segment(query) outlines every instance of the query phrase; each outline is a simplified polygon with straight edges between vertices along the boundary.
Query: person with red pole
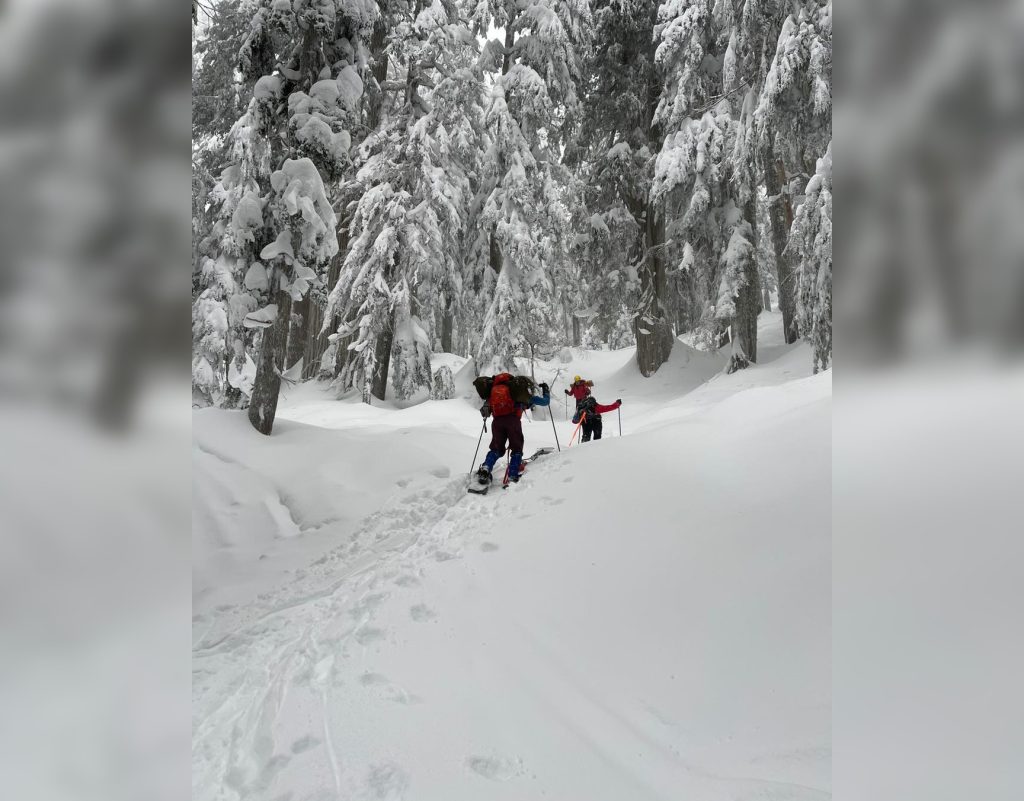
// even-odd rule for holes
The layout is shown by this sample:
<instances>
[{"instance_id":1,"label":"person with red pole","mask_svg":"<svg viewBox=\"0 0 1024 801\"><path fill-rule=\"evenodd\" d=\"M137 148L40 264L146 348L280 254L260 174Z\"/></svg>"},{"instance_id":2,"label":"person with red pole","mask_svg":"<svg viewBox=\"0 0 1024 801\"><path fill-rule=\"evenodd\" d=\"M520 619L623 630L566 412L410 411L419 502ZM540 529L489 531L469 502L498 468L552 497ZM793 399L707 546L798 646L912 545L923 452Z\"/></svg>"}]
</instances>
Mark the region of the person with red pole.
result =
<instances>
[{"instance_id":1,"label":"person with red pole","mask_svg":"<svg viewBox=\"0 0 1024 801\"><path fill-rule=\"evenodd\" d=\"M580 403L577 410L577 414L573 419L580 422L582 430L581 442L587 442L593 439L599 441L602 437L603 424L601 414L619 409L622 404L621 399L617 399L613 404L604 405L597 402L596 398L591 395L584 398Z\"/></svg>"}]
</instances>

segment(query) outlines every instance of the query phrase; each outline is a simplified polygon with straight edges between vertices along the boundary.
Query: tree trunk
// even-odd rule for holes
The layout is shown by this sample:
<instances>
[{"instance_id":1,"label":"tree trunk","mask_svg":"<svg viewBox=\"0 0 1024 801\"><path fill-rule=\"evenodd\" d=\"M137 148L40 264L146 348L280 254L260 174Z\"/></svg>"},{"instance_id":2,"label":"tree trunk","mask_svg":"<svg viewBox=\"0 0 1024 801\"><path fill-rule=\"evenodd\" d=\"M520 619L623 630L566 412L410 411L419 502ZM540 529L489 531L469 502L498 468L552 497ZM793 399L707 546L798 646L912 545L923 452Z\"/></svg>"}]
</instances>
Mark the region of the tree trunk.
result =
<instances>
[{"instance_id":1,"label":"tree trunk","mask_svg":"<svg viewBox=\"0 0 1024 801\"><path fill-rule=\"evenodd\" d=\"M762 288L762 295L763 293L762 304L765 311L770 313L772 310L770 295L770 288L765 284Z\"/></svg>"},{"instance_id":2,"label":"tree trunk","mask_svg":"<svg viewBox=\"0 0 1024 801\"><path fill-rule=\"evenodd\" d=\"M378 336L375 346L375 367L371 381L371 394L381 400L385 399L390 363L391 352L394 336L393 322Z\"/></svg>"},{"instance_id":3,"label":"tree trunk","mask_svg":"<svg viewBox=\"0 0 1024 801\"><path fill-rule=\"evenodd\" d=\"M758 263L756 255L747 262L744 279L735 300L736 311L732 325L733 350L727 372L733 372L757 361L757 319L761 304L761 287ZM752 200L744 206L746 220L750 223L755 255L757 249L756 202Z\"/></svg>"},{"instance_id":4,"label":"tree trunk","mask_svg":"<svg viewBox=\"0 0 1024 801\"><path fill-rule=\"evenodd\" d=\"M382 87L387 78L389 57L384 51L387 37L387 26L382 16L377 21L372 32L370 44L370 51L373 57L373 64L371 72L378 86L372 93L367 93L367 125L372 130L376 130L382 119L385 99Z\"/></svg>"},{"instance_id":5,"label":"tree trunk","mask_svg":"<svg viewBox=\"0 0 1024 801\"><path fill-rule=\"evenodd\" d=\"M453 342L454 316L450 299L446 301L444 310L442 313L440 337L442 351L446 353L454 353Z\"/></svg>"},{"instance_id":6,"label":"tree trunk","mask_svg":"<svg viewBox=\"0 0 1024 801\"><path fill-rule=\"evenodd\" d=\"M270 435L273 427L279 395L281 380L279 371L283 365L288 334L291 300L290 293L278 289L277 296L278 313L275 322L264 330L255 379L248 414L248 418L255 429L265 435ZM273 283L277 283L278 277L275 269Z\"/></svg>"},{"instance_id":7,"label":"tree trunk","mask_svg":"<svg viewBox=\"0 0 1024 801\"><path fill-rule=\"evenodd\" d=\"M495 225L491 230L489 236L489 265L496 275L501 273L503 261L503 255L501 251L501 247L496 234L497 226ZM502 76L507 74L511 66L511 54L515 39L515 34L511 24L507 24L505 28L505 34L504 51L502 67ZM498 158L497 187L501 186L504 170L503 160Z\"/></svg>"},{"instance_id":8,"label":"tree trunk","mask_svg":"<svg viewBox=\"0 0 1024 801\"><path fill-rule=\"evenodd\" d=\"M326 329L323 324L326 311L326 303L311 301L309 305L309 318L304 356L305 360L303 378L309 378L321 374L321 358L330 345L329 336L336 332L340 321L336 314ZM343 221L338 229L339 250L329 265L325 286L328 292L336 286L348 247L348 229L347 222Z\"/></svg>"},{"instance_id":9,"label":"tree trunk","mask_svg":"<svg viewBox=\"0 0 1024 801\"><path fill-rule=\"evenodd\" d=\"M348 365L351 355L349 348L352 342L352 335L338 337L336 344L335 361L334 374L335 378L342 376Z\"/></svg>"},{"instance_id":10,"label":"tree trunk","mask_svg":"<svg viewBox=\"0 0 1024 801\"><path fill-rule=\"evenodd\" d=\"M733 324L734 349L740 350L746 357L748 361L756 363L757 359L757 317L761 299L760 296L759 279L756 269L749 269L747 276L747 280L739 291L735 302L736 308L736 313Z\"/></svg>"},{"instance_id":11,"label":"tree trunk","mask_svg":"<svg viewBox=\"0 0 1024 801\"><path fill-rule=\"evenodd\" d=\"M768 197L769 216L772 242L778 276L779 308L782 313L785 342L789 344L797 341L798 335L795 319L795 279L790 262L785 250L793 217L789 196L782 193L782 189L785 184L785 170L781 160L775 157L773 141L771 138L760 154L761 168L765 187Z\"/></svg>"},{"instance_id":12,"label":"tree trunk","mask_svg":"<svg viewBox=\"0 0 1024 801\"><path fill-rule=\"evenodd\" d=\"M242 394L240 390L226 383L224 396L221 404L223 408L232 409L238 408L242 400ZM224 361L225 375L227 375L232 362L235 358L234 354L229 352L225 357Z\"/></svg>"},{"instance_id":13,"label":"tree trunk","mask_svg":"<svg viewBox=\"0 0 1024 801\"><path fill-rule=\"evenodd\" d=\"M489 238L489 263L491 268L495 274L500 274L503 260L501 251L496 234L496 228L492 228Z\"/></svg>"},{"instance_id":14,"label":"tree trunk","mask_svg":"<svg viewBox=\"0 0 1024 801\"><path fill-rule=\"evenodd\" d=\"M511 54L515 41L515 33L512 24L506 24L505 29L504 56L503 54L502 73L503 76L508 73L511 66Z\"/></svg>"},{"instance_id":15,"label":"tree trunk","mask_svg":"<svg viewBox=\"0 0 1024 801\"><path fill-rule=\"evenodd\" d=\"M580 319L575 313L571 314L572 328L572 344L577 347L580 347L582 343L582 324Z\"/></svg>"},{"instance_id":16,"label":"tree trunk","mask_svg":"<svg viewBox=\"0 0 1024 801\"><path fill-rule=\"evenodd\" d=\"M671 323L665 319L664 303L667 293L667 281L663 250L665 227L663 216L659 214L655 204L646 203L645 220L644 252L641 267L641 281L643 302L639 316L634 321L634 331L637 343L637 363L642 375L649 378L670 358L673 342Z\"/></svg>"},{"instance_id":17,"label":"tree trunk","mask_svg":"<svg viewBox=\"0 0 1024 801\"><path fill-rule=\"evenodd\" d=\"M291 368L303 358L306 350L310 317L311 303L309 290L299 301L293 302L289 321L288 340L285 362L285 369Z\"/></svg>"}]
</instances>

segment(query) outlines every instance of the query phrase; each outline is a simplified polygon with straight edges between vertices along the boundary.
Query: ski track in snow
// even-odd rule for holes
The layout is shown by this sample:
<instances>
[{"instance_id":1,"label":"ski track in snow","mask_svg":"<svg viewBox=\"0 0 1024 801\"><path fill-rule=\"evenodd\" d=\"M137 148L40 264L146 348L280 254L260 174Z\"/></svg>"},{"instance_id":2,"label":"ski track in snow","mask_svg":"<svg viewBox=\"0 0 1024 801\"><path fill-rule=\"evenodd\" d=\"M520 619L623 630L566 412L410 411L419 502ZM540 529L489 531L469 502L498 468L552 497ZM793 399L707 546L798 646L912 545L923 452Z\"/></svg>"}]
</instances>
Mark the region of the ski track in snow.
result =
<instances>
[{"instance_id":1,"label":"ski track in snow","mask_svg":"<svg viewBox=\"0 0 1024 801\"><path fill-rule=\"evenodd\" d=\"M466 478L459 477L435 493L421 492L372 516L348 544L336 549L314 563L301 577L243 609L227 607L193 649L194 723L194 798L259 798L293 757L313 750L322 751L329 763L338 798L398 799L404 797L409 780L400 764L375 765L361 788L348 787L342 755L335 754L327 710L338 676L337 663L351 662L363 649L390 636L387 630L373 625L378 606L402 592L412 601L422 573L433 564L461 558L464 548L487 528L480 521L497 513L499 498L466 496ZM307 736L292 742L276 742L273 733L277 712L292 687L316 687L320 699L322 743ZM359 683L379 691L380 702L408 704L421 700L377 674L363 672ZM496 780L507 780L522 771L507 759L472 756L466 762L475 773ZM436 614L422 603L409 604L409 613L414 621L427 622ZM484 541L478 545L484 551L497 550L497 544ZM211 787L232 790L233 794L207 794ZM227 739L229 749L205 748Z\"/></svg>"}]
</instances>

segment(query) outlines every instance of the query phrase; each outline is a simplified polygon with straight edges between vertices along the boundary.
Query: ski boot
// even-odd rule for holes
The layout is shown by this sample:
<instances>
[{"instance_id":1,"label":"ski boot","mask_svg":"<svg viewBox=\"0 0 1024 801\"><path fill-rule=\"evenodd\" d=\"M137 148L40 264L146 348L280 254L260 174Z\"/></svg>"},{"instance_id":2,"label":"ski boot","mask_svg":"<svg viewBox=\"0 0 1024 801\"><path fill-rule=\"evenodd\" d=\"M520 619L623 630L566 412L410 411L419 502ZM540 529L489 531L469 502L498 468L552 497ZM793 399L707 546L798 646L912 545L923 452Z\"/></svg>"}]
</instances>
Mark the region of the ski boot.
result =
<instances>
[{"instance_id":1,"label":"ski boot","mask_svg":"<svg viewBox=\"0 0 1024 801\"><path fill-rule=\"evenodd\" d=\"M478 470L476 474L477 482L482 485L487 485L491 483L492 477L491 471L483 464Z\"/></svg>"},{"instance_id":2,"label":"ski boot","mask_svg":"<svg viewBox=\"0 0 1024 801\"><path fill-rule=\"evenodd\" d=\"M510 458L507 478L507 482L518 483L521 476L523 458L522 453L513 453Z\"/></svg>"}]
</instances>

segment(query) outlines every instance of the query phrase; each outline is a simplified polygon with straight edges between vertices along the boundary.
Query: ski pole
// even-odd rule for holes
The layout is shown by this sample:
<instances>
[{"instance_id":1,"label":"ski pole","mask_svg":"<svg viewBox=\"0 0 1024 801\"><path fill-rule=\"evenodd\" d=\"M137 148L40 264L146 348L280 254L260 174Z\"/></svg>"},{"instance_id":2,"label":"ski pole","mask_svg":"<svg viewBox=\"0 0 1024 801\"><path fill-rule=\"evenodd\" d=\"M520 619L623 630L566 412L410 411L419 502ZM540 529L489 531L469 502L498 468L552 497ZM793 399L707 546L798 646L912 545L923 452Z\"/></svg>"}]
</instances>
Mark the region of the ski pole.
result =
<instances>
[{"instance_id":1,"label":"ski pole","mask_svg":"<svg viewBox=\"0 0 1024 801\"><path fill-rule=\"evenodd\" d=\"M574 430L567 447L571 447L578 431L579 431L586 418L586 413L583 413L579 422Z\"/></svg>"},{"instance_id":2,"label":"ski pole","mask_svg":"<svg viewBox=\"0 0 1024 801\"><path fill-rule=\"evenodd\" d=\"M482 428L474 454L473 460L469 474L469 477L472 477L476 464L476 460L480 445L481 444L483 435L486 431L486 418L483 422Z\"/></svg>"},{"instance_id":3,"label":"ski pole","mask_svg":"<svg viewBox=\"0 0 1024 801\"><path fill-rule=\"evenodd\" d=\"M549 418L552 423L553 431L559 453L561 449L557 434L554 418L554 413L549 401L549 405L547 406ZM553 384L549 389L549 400L554 388ZM553 381L556 381L561 371L557 371Z\"/></svg>"},{"instance_id":4,"label":"ski pole","mask_svg":"<svg viewBox=\"0 0 1024 801\"><path fill-rule=\"evenodd\" d=\"M621 407L619 407L617 411L618 411L618 416L619 434L620 438L622 436L621 415Z\"/></svg>"},{"instance_id":5,"label":"ski pole","mask_svg":"<svg viewBox=\"0 0 1024 801\"><path fill-rule=\"evenodd\" d=\"M509 483L508 475L509 475L511 452L510 448L505 452L506 458L506 466L505 471L502 482L503 486L507 486Z\"/></svg>"}]
</instances>

